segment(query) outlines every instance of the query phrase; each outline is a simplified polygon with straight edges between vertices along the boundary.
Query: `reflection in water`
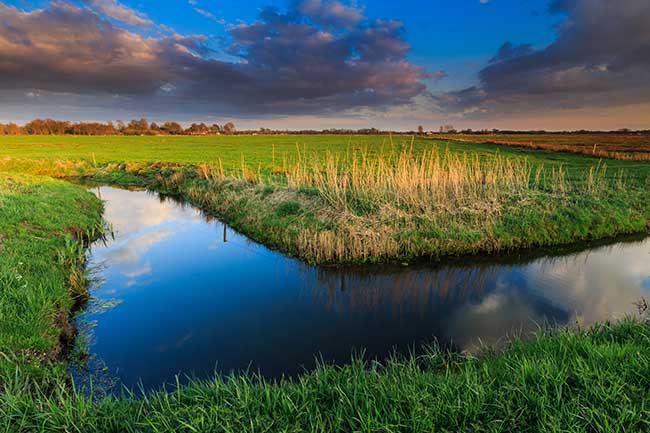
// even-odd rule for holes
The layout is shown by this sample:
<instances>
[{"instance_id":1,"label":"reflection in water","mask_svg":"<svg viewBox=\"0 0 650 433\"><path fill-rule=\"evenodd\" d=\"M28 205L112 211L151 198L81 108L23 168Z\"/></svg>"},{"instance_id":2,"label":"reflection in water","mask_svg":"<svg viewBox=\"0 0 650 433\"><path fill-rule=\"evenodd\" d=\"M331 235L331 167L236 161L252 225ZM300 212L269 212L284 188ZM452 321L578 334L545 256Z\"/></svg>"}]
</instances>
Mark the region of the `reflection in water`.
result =
<instances>
[{"instance_id":1,"label":"reflection in water","mask_svg":"<svg viewBox=\"0 0 650 433\"><path fill-rule=\"evenodd\" d=\"M337 363L348 362L353 351L364 349L368 357L384 357L394 349L406 351L436 339L443 346L472 351L482 344L496 345L512 334L527 336L544 323L565 325L578 321L585 325L634 313L634 303L650 292L650 240L630 242L557 257L507 259L431 266L313 267L260 246L191 207L144 192L103 187L95 191L106 201L106 218L114 226L115 240L106 245L99 243L92 247L91 262L101 266L102 285L92 292L99 301L120 300L108 312L90 308L81 319L95 324L89 349L124 386L154 388L173 381L175 373L205 377L215 372L251 370L275 378L314 367L316 356Z\"/></svg>"}]
</instances>

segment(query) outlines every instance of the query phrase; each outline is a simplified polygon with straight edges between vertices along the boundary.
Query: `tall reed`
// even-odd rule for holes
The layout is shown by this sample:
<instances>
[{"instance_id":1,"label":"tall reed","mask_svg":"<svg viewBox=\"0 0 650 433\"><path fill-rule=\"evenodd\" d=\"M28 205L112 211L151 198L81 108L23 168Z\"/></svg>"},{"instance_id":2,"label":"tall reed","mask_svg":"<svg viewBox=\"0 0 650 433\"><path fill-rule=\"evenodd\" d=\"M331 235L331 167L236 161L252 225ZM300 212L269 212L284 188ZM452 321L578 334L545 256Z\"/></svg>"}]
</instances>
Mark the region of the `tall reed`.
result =
<instances>
[{"instance_id":1,"label":"tall reed","mask_svg":"<svg viewBox=\"0 0 650 433\"><path fill-rule=\"evenodd\" d=\"M397 152L371 156L364 152L355 152L346 157L336 154L327 154L323 160L302 158L287 172L289 187L309 186L316 188L331 205L338 209L348 209L353 202L373 204L377 206L391 205L410 210L449 210L461 206L478 206L496 202L500 197L516 195L526 192L539 180L539 170L534 177L531 165L526 160L507 158L498 155L486 158L475 155L452 153L446 150L442 151L436 147L419 153L414 152L412 147L408 146Z\"/></svg>"}]
</instances>

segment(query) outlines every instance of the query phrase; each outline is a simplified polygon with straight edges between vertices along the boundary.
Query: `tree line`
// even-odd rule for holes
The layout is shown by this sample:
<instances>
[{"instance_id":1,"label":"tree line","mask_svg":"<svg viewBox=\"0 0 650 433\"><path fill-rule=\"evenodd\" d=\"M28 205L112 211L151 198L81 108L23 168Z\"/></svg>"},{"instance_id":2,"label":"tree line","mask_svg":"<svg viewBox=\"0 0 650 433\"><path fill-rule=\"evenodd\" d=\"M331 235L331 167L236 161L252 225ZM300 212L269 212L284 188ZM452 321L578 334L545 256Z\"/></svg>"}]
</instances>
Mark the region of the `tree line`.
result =
<instances>
[{"instance_id":1,"label":"tree line","mask_svg":"<svg viewBox=\"0 0 650 433\"><path fill-rule=\"evenodd\" d=\"M155 122L149 122L143 118L126 123L121 121L103 123L99 122L77 122L61 121L50 119L35 119L21 126L14 123L0 124L0 135L202 135L233 134L238 133L235 126L231 121L222 125L214 124L209 126L203 123L194 123L185 129L179 122L170 121L159 124Z\"/></svg>"},{"instance_id":2,"label":"tree line","mask_svg":"<svg viewBox=\"0 0 650 433\"><path fill-rule=\"evenodd\" d=\"M382 130L375 128L351 129L338 128L318 130L313 129L295 130L275 130L267 128L261 128L254 130L238 130L231 121L222 125L215 124L193 123L185 129L179 122L169 121L159 124L142 118L125 123L119 120L115 122L79 122L61 121L50 119L35 119L22 126L12 123L0 124L0 135L175 135L277 135L295 134L310 135L320 134L337 135L371 135L402 134L426 136L431 136L441 134L469 134L473 135L500 134L506 135L519 134L627 134L650 135L650 130L636 130L622 129L615 131L590 131L586 130L555 132L540 130L517 131L513 130L485 129L479 130L465 129L458 131L451 125L441 126L439 131L427 130L422 126L418 126L416 131L400 131Z\"/></svg>"}]
</instances>

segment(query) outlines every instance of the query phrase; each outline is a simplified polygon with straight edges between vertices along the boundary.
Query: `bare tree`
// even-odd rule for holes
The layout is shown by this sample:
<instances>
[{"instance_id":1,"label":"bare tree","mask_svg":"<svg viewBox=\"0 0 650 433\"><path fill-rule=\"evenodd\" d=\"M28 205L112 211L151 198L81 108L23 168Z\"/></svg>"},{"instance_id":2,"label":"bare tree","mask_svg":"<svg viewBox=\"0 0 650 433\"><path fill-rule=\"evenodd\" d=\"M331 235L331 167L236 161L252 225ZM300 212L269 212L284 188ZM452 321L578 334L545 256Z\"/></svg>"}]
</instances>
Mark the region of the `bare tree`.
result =
<instances>
[{"instance_id":1,"label":"bare tree","mask_svg":"<svg viewBox=\"0 0 650 433\"><path fill-rule=\"evenodd\" d=\"M223 133L226 134L234 134L236 131L235 125L231 122L227 122L223 127Z\"/></svg>"}]
</instances>

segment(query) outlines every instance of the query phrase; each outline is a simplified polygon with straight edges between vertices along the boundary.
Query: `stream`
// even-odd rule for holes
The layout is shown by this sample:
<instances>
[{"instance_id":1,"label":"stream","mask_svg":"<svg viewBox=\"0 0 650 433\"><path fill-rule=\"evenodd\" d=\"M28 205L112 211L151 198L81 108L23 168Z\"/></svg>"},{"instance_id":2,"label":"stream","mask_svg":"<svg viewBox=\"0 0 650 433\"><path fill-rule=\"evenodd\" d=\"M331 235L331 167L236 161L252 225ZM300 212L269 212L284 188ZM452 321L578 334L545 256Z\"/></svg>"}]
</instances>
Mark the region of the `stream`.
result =
<instances>
[{"instance_id":1,"label":"stream","mask_svg":"<svg viewBox=\"0 0 650 433\"><path fill-rule=\"evenodd\" d=\"M604 246L585 246L583 250L491 258L475 258L439 264L332 267L311 266L260 245L193 207L149 192L102 186L91 189L105 201L105 217L114 230L114 239L94 243L89 252L89 262L95 281L90 289L93 299L77 319L84 358L70 366L76 385L118 390L124 387L147 391L188 378L207 379L214 375L235 372L259 373L272 380L314 369L318 360L338 364L349 362L353 354L381 360L393 353L419 352L423 344L435 342L452 350L474 352L484 346L499 346L514 336L526 337L542 326L587 325L636 313L635 302L650 295L650 239L637 238Z\"/></svg>"}]
</instances>

